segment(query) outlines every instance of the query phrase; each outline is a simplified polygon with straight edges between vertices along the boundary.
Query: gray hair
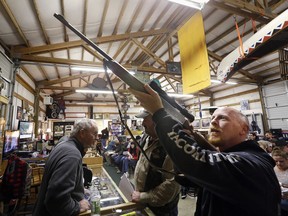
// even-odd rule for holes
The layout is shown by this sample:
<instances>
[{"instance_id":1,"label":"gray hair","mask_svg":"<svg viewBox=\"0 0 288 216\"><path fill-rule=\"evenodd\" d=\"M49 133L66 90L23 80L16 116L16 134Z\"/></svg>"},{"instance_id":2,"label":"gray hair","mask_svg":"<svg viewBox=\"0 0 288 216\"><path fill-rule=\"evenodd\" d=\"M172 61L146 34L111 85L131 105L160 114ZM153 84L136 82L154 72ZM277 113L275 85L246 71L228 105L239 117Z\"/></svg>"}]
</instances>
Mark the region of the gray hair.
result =
<instances>
[{"instance_id":1,"label":"gray hair","mask_svg":"<svg viewBox=\"0 0 288 216\"><path fill-rule=\"evenodd\" d=\"M95 127L97 130L98 132L98 128L95 120L86 118L82 118L84 119L77 120L75 121L73 130L70 135L70 137L75 137L78 132L82 129L89 129L93 127Z\"/></svg>"},{"instance_id":2,"label":"gray hair","mask_svg":"<svg viewBox=\"0 0 288 216\"><path fill-rule=\"evenodd\" d=\"M272 147L272 143L268 141L264 140L259 140L258 143L261 148L261 146L265 149L269 148L267 147Z\"/></svg>"}]
</instances>

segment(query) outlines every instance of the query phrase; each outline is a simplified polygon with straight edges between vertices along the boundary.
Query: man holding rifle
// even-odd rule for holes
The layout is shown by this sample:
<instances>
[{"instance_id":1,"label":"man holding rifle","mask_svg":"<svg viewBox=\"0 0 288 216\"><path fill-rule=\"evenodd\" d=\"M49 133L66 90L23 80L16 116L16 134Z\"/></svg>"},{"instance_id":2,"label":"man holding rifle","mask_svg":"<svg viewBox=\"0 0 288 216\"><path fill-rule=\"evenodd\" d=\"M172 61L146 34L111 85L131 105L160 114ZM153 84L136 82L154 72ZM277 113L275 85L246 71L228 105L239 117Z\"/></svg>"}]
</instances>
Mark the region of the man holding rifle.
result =
<instances>
[{"instance_id":1,"label":"man holding rifle","mask_svg":"<svg viewBox=\"0 0 288 216\"><path fill-rule=\"evenodd\" d=\"M279 204L281 197L280 186L273 170L275 164L272 158L253 141L247 139L249 128L249 123L245 115L234 109L226 107L217 109L212 116L209 132L209 142L220 151L204 148L196 137L192 135L194 132L186 128L167 113L158 94L148 85L143 86L147 93L130 89L131 93L134 94L141 104L153 117L157 134L161 143L174 163L175 167L191 181L203 188L197 211L202 216L257 216L277 216Z\"/></svg>"},{"instance_id":2,"label":"man holding rifle","mask_svg":"<svg viewBox=\"0 0 288 216\"><path fill-rule=\"evenodd\" d=\"M54 14L55 17L103 56L105 65L116 75L131 87L131 91L141 103L142 106L152 115L158 137L161 144L167 152L177 169L193 182L203 188L197 211L202 216L278 216L278 208L281 198L280 186L273 169L275 163L272 158L253 141L246 141L249 129L249 124L247 118L235 109L229 108L220 108L216 110L212 116L212 120L210 125L209 138L210 143L219 149L219 151L203 142L199 136L181 123L173 118L166 112L169 108L169 113L173 113L167 105L165 110L159 95L148 85L143 86L139 80L129 74L129 72L80 32L68 23L62 15ZM187 110L180 109L182 114ZM173 116L179 114L174 112Z\"/></svg>"}]
</instances>

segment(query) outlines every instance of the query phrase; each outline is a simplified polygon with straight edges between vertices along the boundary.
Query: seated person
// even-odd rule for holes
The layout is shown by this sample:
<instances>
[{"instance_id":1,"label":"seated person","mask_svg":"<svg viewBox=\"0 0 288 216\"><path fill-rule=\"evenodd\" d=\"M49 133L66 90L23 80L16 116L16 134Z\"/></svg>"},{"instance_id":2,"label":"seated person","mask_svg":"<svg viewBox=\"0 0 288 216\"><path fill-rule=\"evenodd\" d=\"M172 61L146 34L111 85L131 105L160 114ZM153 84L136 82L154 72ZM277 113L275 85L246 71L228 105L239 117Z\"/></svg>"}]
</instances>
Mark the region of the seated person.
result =
<instances>
[{"instance_id":1,"label":"seated person","mask_svg":"<svg viewBox=\"0 0 288 216\"><path fill-rule=\"evenodd\" d=\"M137 147L135 142L133 141L132 141L128 150L124 156L126 157L122 157L122 173L124 173L127 177L129 176L128 171L129 171L129 167L135 167L138 160L139 151Z\"/></svg>"},{"instance_id":2,"label":"seated person","mask_svg":"<svg viewBox=\"0 0 288 216\"><path fill-rule=\"evenodd\" d=\"M249 132L248 139L251 140L259 141L259 138L255 132L251 132L250 134Z\"/></svg>"},{"instance_id":3,"label":"seated person","mask_svg":"<svg viewBox=\"0 0 288 216\"><path fill-rule=\"evenodd\" d=\"M116 145L120 142L117 140L111 140L108 144L104 150L102 154L105 161L106 162L109 164L107 165L111 165L111 161L110 156L115 153Z\"/></svg>"},{"instance_id":4,"label":"seated person","mask_svg":"<svg viewBox=\"0 0 288 216\"><path fill-rule=\"evenodd\" d=\"M119 143L116 147L115 151L111 156L112 161L110 162L114 163L115 167L116 167L117 173L121 173L122 166L121 161L124 156L125 158L125 155L123 153L127 151L127 147L128 143L123 141L119 141Z\"/></svg>"},{"instance_id":5,"label":"seated person","mask_svg":"<svg viewBox=\"0 0 288 216\"><path fill-rule=\"evenodd\" d=\"M288 216L288 177L287 179L288 173L288 153L277 147L276 146L272 152L272 156L276 164L276 165L274 168L277 178L281 186L282 192L282 198L280 206L281 208L281 216Z\"/></svg>"}]
</instances>

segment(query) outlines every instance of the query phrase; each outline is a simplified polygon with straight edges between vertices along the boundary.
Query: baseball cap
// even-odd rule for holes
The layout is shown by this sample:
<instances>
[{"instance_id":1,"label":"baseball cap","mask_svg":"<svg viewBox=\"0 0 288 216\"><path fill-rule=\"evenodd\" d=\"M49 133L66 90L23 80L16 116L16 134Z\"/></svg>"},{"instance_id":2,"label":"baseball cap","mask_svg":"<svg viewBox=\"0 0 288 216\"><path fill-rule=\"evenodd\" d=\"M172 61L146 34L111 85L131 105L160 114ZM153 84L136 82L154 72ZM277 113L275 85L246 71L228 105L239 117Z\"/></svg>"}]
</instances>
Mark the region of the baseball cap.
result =
<instances>
[{"instance_id":1,"label":"baseball cap","mask_svg":"<svg viewBox=\"0 0 288 216\"><path fill-rule=\"evenodd\" d=\"M150 115L150 113L148 111L144 110L145 111L138 113L140 114L135 115L136 118L144 118Z\"/></svg>"}]
</instances>

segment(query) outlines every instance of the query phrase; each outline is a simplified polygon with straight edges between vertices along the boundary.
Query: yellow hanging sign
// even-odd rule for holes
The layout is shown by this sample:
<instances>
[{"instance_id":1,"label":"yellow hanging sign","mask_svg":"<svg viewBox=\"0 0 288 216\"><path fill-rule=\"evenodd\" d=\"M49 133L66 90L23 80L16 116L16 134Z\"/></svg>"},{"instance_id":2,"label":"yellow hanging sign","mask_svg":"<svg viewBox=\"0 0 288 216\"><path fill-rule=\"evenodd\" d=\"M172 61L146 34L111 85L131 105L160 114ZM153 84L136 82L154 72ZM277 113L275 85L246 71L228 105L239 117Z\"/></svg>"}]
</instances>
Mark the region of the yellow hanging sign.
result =
<instances>
[{"instance_id":1,"label":"yellow hanging sign","mask_svg":"<svg viewBox=\"0 0 288 216\"><path fill-rule=\"evenodd\" d=\"M181 28L178 32L178 38L180 50L181 63L182 73L183 93L186 94L193 93L205 88L211 85L210 76L210 71L209 64L208 55L205 38L205 34L203 20L201 11L199 11L185 24Z\"/></svg>"}]
</instances>

